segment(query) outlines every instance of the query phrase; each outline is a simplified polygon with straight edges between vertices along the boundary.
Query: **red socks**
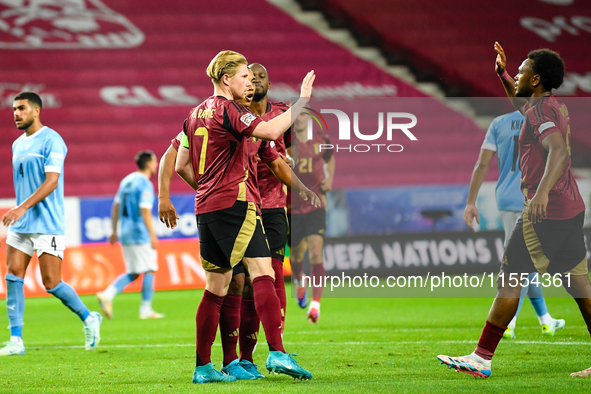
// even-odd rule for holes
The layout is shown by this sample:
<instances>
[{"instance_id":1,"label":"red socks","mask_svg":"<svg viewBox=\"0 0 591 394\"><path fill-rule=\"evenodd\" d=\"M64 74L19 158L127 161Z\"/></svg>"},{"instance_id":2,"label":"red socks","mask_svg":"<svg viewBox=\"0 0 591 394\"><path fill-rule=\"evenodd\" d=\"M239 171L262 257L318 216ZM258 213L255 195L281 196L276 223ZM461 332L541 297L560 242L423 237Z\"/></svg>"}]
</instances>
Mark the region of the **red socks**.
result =
<instances>
[{"instance_id":1,"label":"red socks","mask_svg":"<svg viewBox=\"0 0 591 394\"><path fill-rule=\"evenodd\" d=\"M202 298L197 310L196 317L196 326L197 330L196 339L196 366L200 366L205 365L211 362L211 348L215 338L220 317L220 311L224 302L224 298L205 290Z\"/></svg>"},{"instance_id":2,"label":"red socks","mask_svg":"<svg viewBox=\"0 0 591 394\"><path fill-rule=\"evenodd\" d=\"M486 323L484 327L477 346L475 350L476 354L486 360L492 360L495 351L498 344L502 338L504 333L506 329L486 321Z\"/></svg>"},{"instance_id":3,"label":"red socks","mask_svg":"<svg viewBox=\"0 0 591 394\"><path fill-rule=\"evenodd\" d=\"M296 262L292 260L290 261L292 273L292 278L293 278L298 281L299 284L302 285L301 280L302 280L303 270L303 262Z\"/></svg>"},{"instance_id":4,"label":"red socks","mask_svg":"<svg viewBox=\"0 0 591 394\"><path fill-rule=\"evenodd\" d=\"M318 264L311 264L311 275L312 281L311 283L313 287L312 290L312 299L319 302L322 296L324 280L326 273L325 269L322 263ZM315 286L316 284L320 284L320 286Z\"/></svg>"},{"instance_id":5,"label":"red socks","mask_svg":"<svg viewBox=\"0 0 591 394\"><path fill-rule=\"evenodd\" d=\"M226 366L230 363L238 358L236 350L239 335L240 319L241 295L228 294L224 298L220 313L220 318L219 322L223 354L223 365Z\"/></svg>"},{"instance_id":6,"label":"red socks","mask_svg":"<svg viewBox=\"0 0 591 394\"><path fill-rule=\"evenodd\" d=\"M283 273L283 261L273 258L272 261L272 267L274 271L275 275L275 283L274 281L275 290L280 302L281 310L282 333L285 327L286 299L286 292Z\"/></svg>"},{"instance_id":7,"label":"red socks","mask_svg":"<svg viewBox=\"0 0 591 394\"><path fill-rule=\"evenodd\" d=\"M253 363L253 352L257 342L258 334L260 325L260 321L255 308L255 303L253 298L242 298L240 313L240 328L239 332L240 340L239 344L240 350L240 360L247 360Z\"/></svg>"},{"instance_id":8,"label":"red socks","mask_svg":"<svg viewBox=\"0 0 591 394\"><path fill-rule=\"evenodd\" d=\"M266 275L254 278L253 282L254 298L256 310L264 329L270 351L278 351L285 352L282 342L281 335L282 326L281 317L281 306L275 290L273 277Z\"/></svg>"}]
</instances>

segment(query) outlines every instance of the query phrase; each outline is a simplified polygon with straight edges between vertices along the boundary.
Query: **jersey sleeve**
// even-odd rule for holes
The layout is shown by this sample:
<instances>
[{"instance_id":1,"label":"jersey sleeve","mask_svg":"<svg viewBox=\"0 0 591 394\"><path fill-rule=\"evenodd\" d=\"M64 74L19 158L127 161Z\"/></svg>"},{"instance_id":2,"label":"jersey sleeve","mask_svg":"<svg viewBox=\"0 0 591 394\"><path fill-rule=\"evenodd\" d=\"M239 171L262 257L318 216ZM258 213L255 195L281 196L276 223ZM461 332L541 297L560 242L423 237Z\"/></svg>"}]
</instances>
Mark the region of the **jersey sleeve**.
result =
<instances>
[{"instance_id":1,"label":"jersey sleeve","mask_svg":"<svg viewBox=\"0 0 591 394\"><path fill-rule=\"evenodd\" d=\"M561 132L558 119L556 119L555 113L550 107L543 105L534 106L528 113L528 120L534 138L540 143L546 136L554 132Z\"/></svg>"},{"instance_id":2,"label":"jersey sleeve","mask_svg":"<svg viewBox=\"0 0 591 394\"><path fill-rule=\"evenodd\" d=\"M262 163L268 163L273 161L280 157L275 147L274 141L263 141L260 146L258 151L258 155Z\"/></svg>"},{"instance_id":3,"label":"jersey sleeve","mask_svg":"<svg viewBox=\"0 0 591 394\"><path fill-rule=\"evenodd\" d=\"M497 152L497 134L498 118L496 118L490 124L486 133L484 141L481 147L481 149L491 150L489 151Z\"/></svg>"},{"instance_id":4,"label":"jersey sleeve","mask_svg":"<svg viewBox=\"0 0 591 394\"><path fill-rule=\"evenodd\" d=\"M187 147L188 145L188 141L187 136L184 131L183 129L176 137L171 140L171 144L176 151L178 152L179 148L182 145L183 135L186 140L187 138Z\"/></svg>"},{"instance_id":5,"label":"jersey sleeve","mask_svg":"<svg viewBox=\"0 0 591 394\"><path fill-rule=\"evenodd\" d=\"M155 199L154 193L153 186L149 180L143 183L139 200L139 205L140 209L147 209L151 210Z\"/></svg>"},{"instance_id":6,"label":"jersey sleeve","mask_svg":"<svg viewBox=\"0 0 591 394\"><path fill-rule=\"evenodd\" d=\"M67 153L67 149L64 141L58 134L47 140L44 147L44 168L46 173L50 172L55 173L61 173L63 169L64 163L65 158Z\"/></svg>"},{"instance_id":7,"label":"jersey sleeve","mask_svg":"<svg viewBox=\"0 0 591 394\"><path fill-rule=\"evenodd\" d=\"M262 122L262 119L255 115L239 103L232 100L224 102L223 127L238 137L238 135L242 135L247 138L250 137L255 128Z\"/></svg>"}]
</instances>

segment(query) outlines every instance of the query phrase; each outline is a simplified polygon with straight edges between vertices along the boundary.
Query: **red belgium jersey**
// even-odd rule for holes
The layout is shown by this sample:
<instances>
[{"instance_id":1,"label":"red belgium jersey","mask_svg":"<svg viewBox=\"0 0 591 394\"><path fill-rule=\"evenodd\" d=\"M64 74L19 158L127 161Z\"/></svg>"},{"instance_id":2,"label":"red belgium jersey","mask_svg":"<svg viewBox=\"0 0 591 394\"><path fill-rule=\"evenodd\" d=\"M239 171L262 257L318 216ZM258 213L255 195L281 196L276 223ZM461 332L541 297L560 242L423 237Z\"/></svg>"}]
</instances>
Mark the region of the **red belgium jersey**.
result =
<instances>
[{"instance_id":1,"label":"red belgium jersey","mask_svg":"<svg viewBox=\"0 0 591 394\"><path fill-rule=\"evenodd\" d=\"M549 201L546 210L546 218L554 220L564 220L572 218L585 210L585 206L570 168L571 162L569 137L570 137L569 115L566 105L553 96L542 97L531 107L526 112L525 120L519 138L519 144L521 155L520 161L522 174L522 189L528 200L534 197L545 170L548 153L542 145L542 140L552 133L560 133L567 147L569 155L562 174L551 190L548 196Z\"/></svg>"}]
</instances>

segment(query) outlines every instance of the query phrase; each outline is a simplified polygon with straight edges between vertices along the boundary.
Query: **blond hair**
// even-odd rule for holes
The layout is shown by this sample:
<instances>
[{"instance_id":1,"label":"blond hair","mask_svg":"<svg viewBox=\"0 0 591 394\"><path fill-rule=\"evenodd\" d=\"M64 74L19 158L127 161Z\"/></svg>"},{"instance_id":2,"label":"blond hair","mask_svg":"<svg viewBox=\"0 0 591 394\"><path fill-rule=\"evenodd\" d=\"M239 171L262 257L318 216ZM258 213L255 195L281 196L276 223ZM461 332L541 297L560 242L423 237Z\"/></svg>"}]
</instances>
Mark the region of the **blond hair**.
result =
<instances>
[{"instance_id":1,"label":"blond hair","mask_svg":"<svg viewBox=\"0 0 591 394\"><path fill-rule=\"evenodd\" d=\"M237 73L241 64L248 65L246 58L241 54L234 51L226 50L218 53L211 61L207 69L207 74L215 84L220 84L223 75L228 74L231 78Z\"/></svg>"}]
</instances>

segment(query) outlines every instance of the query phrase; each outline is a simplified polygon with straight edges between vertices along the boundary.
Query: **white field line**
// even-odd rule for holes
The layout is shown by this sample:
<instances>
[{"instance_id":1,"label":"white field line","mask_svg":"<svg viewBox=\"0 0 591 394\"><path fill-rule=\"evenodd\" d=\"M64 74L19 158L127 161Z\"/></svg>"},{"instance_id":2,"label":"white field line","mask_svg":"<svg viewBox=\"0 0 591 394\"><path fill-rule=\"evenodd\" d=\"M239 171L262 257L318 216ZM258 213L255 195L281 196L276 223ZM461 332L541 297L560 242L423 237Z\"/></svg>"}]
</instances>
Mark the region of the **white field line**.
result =
<instances>
[{"instance_id":1,"label":"white field line","mask_svg":"<svg viewBox=\"0 0 591 394\"><path fill-rule=\"evenodd\" d=\"M344 346L356 346L411 345L456 344L475 344L478 340L450 340L448 341L378 341L374 342L354 341L350 341L312 342L284 342L285 345L292 346L325 346L329 345ZM194 348L196 344L188 343L181 344L124 344L100 345L98 349L127 348L155 348L178 347L190 347ZM507 341L509 344L532 345L557 346L591 346L591 342L583 342L579 341L573 342L557 342L535 341L528 341L513 340ZM75 349L85 347L81 345L57 346L41 346L27 345L28 348L43 349ZM218 342L212 346L222 346Z\"/></svg>"}]
</instances>

